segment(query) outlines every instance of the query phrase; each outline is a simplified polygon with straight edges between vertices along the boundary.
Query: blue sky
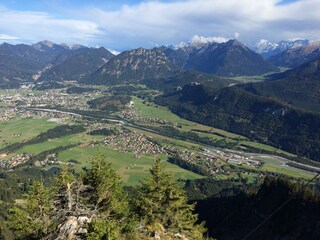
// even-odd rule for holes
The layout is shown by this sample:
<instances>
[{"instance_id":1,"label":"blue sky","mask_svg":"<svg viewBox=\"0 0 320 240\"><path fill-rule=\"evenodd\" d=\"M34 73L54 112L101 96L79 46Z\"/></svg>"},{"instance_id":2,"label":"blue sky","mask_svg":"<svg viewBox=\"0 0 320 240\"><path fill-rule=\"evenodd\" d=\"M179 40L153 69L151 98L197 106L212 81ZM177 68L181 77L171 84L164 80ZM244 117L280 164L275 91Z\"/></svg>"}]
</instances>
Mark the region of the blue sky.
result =
<instances>
[{"instance_id":1,"label":"blue sky","mask_svg":"<svg viewBox=\"0 0 320 240\"><path fill-rule=\"evenodd\" d=\"M252 45L260 39L267 39L274 42L287 39L306 38L313 40L320 38L320 16L318 12L320 8L320 0L171 0L77 0L0 0L0 42L21 43L31 43L47 39L55 42L78 43L93 46L102 46L118 50L122 50L139 47L151 47L169 44L177 44L183 41L189 41L194 35L223 39L237 38L248 45Z\"/></svg>"}]
</instances>

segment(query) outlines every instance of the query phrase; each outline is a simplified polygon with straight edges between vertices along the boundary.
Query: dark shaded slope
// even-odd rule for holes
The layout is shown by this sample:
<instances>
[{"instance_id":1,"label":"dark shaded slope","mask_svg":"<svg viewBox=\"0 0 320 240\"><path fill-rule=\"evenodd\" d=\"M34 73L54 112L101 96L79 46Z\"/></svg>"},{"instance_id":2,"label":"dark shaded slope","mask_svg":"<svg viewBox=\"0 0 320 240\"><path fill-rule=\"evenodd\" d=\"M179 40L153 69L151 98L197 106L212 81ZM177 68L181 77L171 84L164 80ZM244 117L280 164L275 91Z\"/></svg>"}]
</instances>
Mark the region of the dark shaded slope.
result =
<instances>
[{"instance_id":1,"label":"dark shaded slope","mask_svg":"<svg viewBox=\"0 0 320 240\"><path fill-rule=\"evenodd\" d=\"M220 128L246 136L252 140L256 140L296 154L320 161L320 151L318 147L320 143L320 115L301 111L284 104L268 98L252 94L236 87L225 88L221 90L211 89L203 85L186 85L182 90L170 95L163 96L158 98L157 102L164 105L168 105L174 112L183 117L188 119L208 125Z\"/></svg>"},{"instance_id":2,"label":"dark shaded slope","mask_svg":"<svg viewBox=\"0 0 320 240\"><path fill-rule=\"evenodd\" d=\"M182 47L174 50L161 48L171 62L178 65L184 69L192 70L222 76L233 76L254 75L258 75L278 70L277 68L264 61L262 57L248 48L237 40L229 40L228 42L222 43L213 42L199 45L191 45Z\"/></svg>"},{"instance_id":3,"label":"dark shaded slope","mask_svg":"<svg viewBox=\"0 0 320 240\"><path fill-rule=\"evenodd\" d=\"M301 108L310 110L320 112L320 56L314 60L303 65L295 69L287 71L281 74L274 76L278 79L276 80L259 83L246 84L240 87L246 90L259 95L272 96L285 101L293 105Z\"/></svg>"},{"instance_id":4,"label":"dark shaded slope","mask_svg":"<svg viewBox=\"0 0 320 240\"><path fill-rule=\"evenodd\" d=\"M259 54L255 53L249 49L241 43L236 40L230 40L230 41L216 45L214 45L206 49L206 51L201 50L196 53L191 55L186 66L186 68L217 75L226 76L258 75L277 70L276 68L269 64L265 62Z\"/></svg>"},{"instance_id":5,"label":"dark shaded slope","mask_svg":"<svg viewBox=\"0 0 320 240\"><path fill-rule=\"evenodd\" d=\"M169 76L179 71L179 68L175 65L168 61L164 53L159 49L146 49L140 48L134 50L122 52L121 54L117 55L88 77L82 80L82 82L90 84L114 84L126 82L138 82L142 80L151 79L155 79L163 77Z\"/></svg>"},{"instance_id":6,"label":"dark shaded slope","mask_svg":"<svg viewBox=\"0 0 320 240\"><path fill-rule=\"evenodd\" d=\"M76 50L60 55L56 58L54 62L56 65L51 68L42 74L42 76L38 79L41 81L50 81L73 80L78 80L83 77L95 71L109 60L115 56L104 48L97 48L99 49L91 48L84 48Z\"/></svg>"},{"instance_id":7,"label":"dark shaded slope","mask_svg":"<svg viewBox=\"0 0 320 240\"><path fill-rule=\"evenodd\" d=\"M198 201L196 210L199 214L200 219L206 221L210 235L218 239L225 240L234 240L243 239L248 236L248 240L264 239L269 240L297 240L315 240L320 238L319 218L320 210L320 198L319 194L311 189L306 189L299 193L296 192L301 189L301 184L293 183L283 178L278 179L267 177L258 192L250 196L242 193L228 197L218 194L214 198ZM295 197L269 220L249 236L249 234L255 228L280 206L290 198L294 194Z\"/></svg>"}]
</instances>

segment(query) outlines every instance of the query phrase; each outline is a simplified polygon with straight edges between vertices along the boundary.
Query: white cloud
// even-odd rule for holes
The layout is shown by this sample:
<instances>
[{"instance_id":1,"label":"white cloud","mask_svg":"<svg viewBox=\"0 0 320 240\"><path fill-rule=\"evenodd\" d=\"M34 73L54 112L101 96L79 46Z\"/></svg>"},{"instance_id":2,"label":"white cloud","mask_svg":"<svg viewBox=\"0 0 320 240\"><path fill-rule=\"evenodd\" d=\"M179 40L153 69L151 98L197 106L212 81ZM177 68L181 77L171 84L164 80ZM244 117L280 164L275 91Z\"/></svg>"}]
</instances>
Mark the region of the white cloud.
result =
<instances>
[{"instance_id":1,"label":"white cloud","mask_svg":"<svg viewBox=\"0 0 320 240\"><path fill-rule=\"evenodd\" d=\"M16 40L20 39L17 37L5 34L0 34L0 41L1 41L5 40L3 41L10 40L8 41L12 40Z\"/></svg>"},{"instance_id":2,"label":"white cloud","mask_svg":"<svg viewBox=\"0 0 320 240\"><path fill-rule=\"evenodd\" d=\"M114 55L118 55L122 52L112 49L106 49Z\"/></svg>"},{"instance_id":3,"label":"white cloud","mask_svg":"<svg viewBox=\"0 0 320 240\"><path fill-rule=\"evenodd\" d=\"M191 43L198 44L204 44L214 42L220 43L227 42L229 39L222 37L205 37L196 35L192 37L191 42Z\"/></svg>"},{"instance_id":4,"label":"white cloud","mask_svg":"<svg viewBox=\"0 0 320 240\"><path fill-rule=\"evenodd\" d=\"M95 23L87 20L57 18L47 13L43 12L14 11L3 8L0 8L0 32L6 32L5 36L11 36L10 40L15 40L20 39L21 41L34 42L41 40L48 39L57 42L62 42L73 43L78 42L83 43L90 42L90 38L94 38L101 35L102 32ZM11 37L16 36L18 37Z\"/></svg>"},{"instance_id":5,"label":"white cloud","mask_svg":"<svg viewBox=\"0 0 320 240\"><path fill-rule=\"evenodd\" d=\"M320 19L319 8L320 10L320 0L299 0L290 4L279 4L281 0L199 0L153 1L145 0L144 2L134 5L124 5L116 10L93 8L88 9L82 8L69 10L69 19L61 18L42 12L19 12L0 8L0 32L23 39L34 41L44 39L49 39L55 41L87 43L93 45L97 44L116 49L136 48L140 46L151 47L157 44L177 44L182 41L188 41L193 35L206 36L220 36L225 39L236 38L248 44L253 43L262 38L267 38L272 42L292 38L302 38L317 39L320 35L319 25Z\"/></svg>"},{"instance_id":6,"label":"white cloud","mask_svg":"<svg viewBox=\"0 0 320 240\"><path fill-rule=\"evenodd\" d=\"M278 40L296 37L307 38L314 38L320 35L320 29L318 26L320 19L320 15L318 12L320 5L320 0L303 0L289 4L279 5L280 0L227 0L189 0L185 1L166 2L156 1L147 1L134 6L129 6L125 5L117 11L104 11L100 9L92 9L87 13L87 17L98 24L106 33L106 41L115 47L119 39L128 47L136 47L140 45L152 46L156 43L167 44L175 44L186 40L195 35L212 36L222 36L227 39L235 37L244 42L254 42L261 38L267 37L271 40L277 41Z\"/></svg>"},{"instance_id":7,"label":"white cloud","mask_svg":"<svg viewBox=\"0 0 320 240\"><path fill-rule=\"evenodd\" d=\"M207 37L195 35L191 39L188 43L182 42L181 42L173 47L176 49L182 48L188 46L192 46L198 48L200 48L204 46L205 44L214 42L221 43L228 42L226 41L231 40L223 37Z\"/></svg>"}]
</instances>

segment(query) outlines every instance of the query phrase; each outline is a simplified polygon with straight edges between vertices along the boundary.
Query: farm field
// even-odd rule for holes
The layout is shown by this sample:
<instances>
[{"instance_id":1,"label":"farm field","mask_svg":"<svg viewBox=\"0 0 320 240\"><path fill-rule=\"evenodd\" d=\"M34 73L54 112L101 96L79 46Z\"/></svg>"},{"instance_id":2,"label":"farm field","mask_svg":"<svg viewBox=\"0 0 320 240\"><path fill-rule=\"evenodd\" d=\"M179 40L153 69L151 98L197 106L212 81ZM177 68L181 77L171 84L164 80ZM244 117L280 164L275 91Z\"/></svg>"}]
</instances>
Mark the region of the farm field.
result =
<instances>
[{"instance_id":1,"label":"farm field","mask_svg":"<svg viewBox=\"0 0 320 240\"><path fill-rule=\"evenodd\" d=\"M240 145L252 147L258 150L260 149L280 154L284 154L290 157L294 157L295 155L268 145L260 143L249 141L246 137L236 134L219 129L189 121L181 118L175 114L170 111L167 107L160 106L153 103L144 103L142 99L135 97L133 99L135 106L141 114L141 116L146 117L156 118L163 119L176 124L181 124L180 130L184 132L192 131L202 137L206 137L210 138L214 140L225 140L228 142L233 142L238 141L239 146Z\"/></svg>"},{"instance_id":2,"label":"farm field","mask_svg":"<svg viewBox=\"0 0 320 240\"><path fill-rule=\"evenodd\" d=\"M253 148L259 153L261 151L268 151L289 156L294 156L294 155L264 144L249 141L246 137L186 120L181 118L172 112L166 107L160 106L137 97L133 96L132 100L139 117L143 119L155 119L155 121L137 122L134 125L125 123L123 125L115 123L110 124L119 132L126 129L137 134L141 134L162 147L171 147L182 153L190 152L188 154L200 156L204 159L203 149L209 146L195 141L188 141L184 137L177 139L156 131L151 130L148 128L166 126L166 124L173 127L181 133L191 133L201 138L211 139L213 141L221 141L227 144L235 145ZM90 122L85 123L81 121L74 122L67 120L62 124L85 124L88 131L47 140L41 143L24 145L23 147L8 154L6 159L10 159L17 155L29 154L38 155L46 151L61 147L77 144L75 147L57 152L57 160L59 164L74 162L76 171L84 167L90 167L90 162L93 157L99 153L103 154L122 177L126 185L135 185L146 176L155 156L143 154L140 158L136 157L133 152L127 151L123 152L105 145L99 142L106 137L102 135L89 135ZM0 149L8 145L18 143L22 143L35 137L41 133L61 125L55 122L48 121L48 118L26 118L22 119L18 118L11 122L0 122ZM259 176L258 172L273 172L293 177L309 179L313 176L311 173L301 170L292 168L285 166L277 160L269 157L268 159L258 159L265 164L261 168L248 167L244 166L241 171L245 176L248 183L252 183ZM204 177L167 162L167 170L173 173L175 178L188 179L194 179ZM232 173L224 174L223 172L212 174L215 179L236 179L240 176L232 170L229 163L223 161L215 166L217 169L222 168L230 169ZM253 176L246 172L246 168L258 171ZM160 154L159 157L164 160L168 158L165 154ZM165 124L158 123L156 119L165 120ZM52 165L47 165L48 170Z\"/></svg>"},{"instance_id":3,"label":"farm field","mask_svg":"<svg viewBox=\"0 0 320 240\"><path fill-rule=\"evenodd\" d=\"M156 118L169 121L170 122L187 126L194 126L197 124L195 123L187 120L180 117L173 113L166 107L160 106L150 102L146 103L141 99L137 97L132 97L132 101L134 102L134 105L137 109L141 117L145 118L146 117Z\"/></svg>"},{"instance_id":4,"label":"farm field","mask_svg":"<svg viewBox=\"0 0 320 240\"><path fill-rule=\"evenodd\" d=\"M241 145L253 147L257 149L266 150L266 151L270 151L280 154L285 154L285 155L293 157L297 155L292 154L282 150L276 148L269 145L259 143L255 142L247 141L243 141L242 140Z\"/></svg>"},{"instance_id":5,"label":"farm field","mask_svg":"<svg viewBox=\"0 0 320 240\"><path fill-rule=\"evenodd\" d=\"M0 120L0 147L2 147L7 144L11 144L13 143L25 141L31 138L35 137L41 133L46 131L57 126L58 126L58 124L54 122L49 122L48 119L44 118L40 119L33 119L29 118L31 119L19 119L12 122L1 122Z\"/></svg>"},{"instance_id":6,"label":"farm field","mask_svg":"<svg viewBox=\"0 0 320 240\"><path fill-rule=\"evenodd\" d=\"M75 147L68 150L59 153L58 158L61 161L67 162L73 159L77 160L80 163L75 166L79 169L83 167L90 167L90 162L95 155L101 154L105 157L107 161L111 163L112 167L122 176L123 180L126 185L136 185L148 175L150 167L153 163L154 156L146 155L140 158L136 158L132 153L128 153L120 152L104 147ZM199 175L181 168L179 166L169 163L167 163L166 169L173 174L176 179L195 179L203 177ZM166 155L159 155L160 158L164 160L166 159Z\"/></svg>"}]
</instances>

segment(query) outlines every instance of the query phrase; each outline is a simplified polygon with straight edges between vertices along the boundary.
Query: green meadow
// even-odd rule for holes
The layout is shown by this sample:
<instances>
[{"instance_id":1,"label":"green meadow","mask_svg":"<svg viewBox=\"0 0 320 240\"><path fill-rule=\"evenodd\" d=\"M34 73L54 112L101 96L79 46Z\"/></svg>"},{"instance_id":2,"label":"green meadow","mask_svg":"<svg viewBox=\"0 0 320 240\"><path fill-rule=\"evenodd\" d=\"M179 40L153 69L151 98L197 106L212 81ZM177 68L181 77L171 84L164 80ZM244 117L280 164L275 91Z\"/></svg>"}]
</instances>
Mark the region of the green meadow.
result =
<instances>
[{"instance_id":1,"label":"green meadow","mask_svg":"<svg viewBox=\"0 0 320 240\"><path fill-rule=\"evenodd\" d=\"M41 133L46 131L57 126L59 124L52 122L48 122L48 119L34 119L29 118L25 119L19 119L15 121L11 122L0 122L0 147L2 147L6 144L10 144L18 142L22 142L30 139L34 137L35 137Z\"/></svg>"},{"instance_id":2,"label":"green meadow","mask_svg":"<svg viewBox=\"0 0 320 240\"><path fill-rule=\"evenodd\" d=\"M67 162L71 160L76 160L80 163L75 165L78 170L84 167L90 167L90 163L93 158L99 154L103 154L107 161L111 163L112 167L122 176L123 180L126 185L136 185L148 175L151 166L155 157L159 157L164 160L166 159L166 155L152 156L143 156L140 158L136 158L132 153L124 152L119 152L106 147L82 147L78 146L59 153L58 158L61 161ZM167 171L171 172L178 179L192 179L201 178L201 176L192 172L183 169L171 163L167 163Z\"/></svg>"}]
</instances>

